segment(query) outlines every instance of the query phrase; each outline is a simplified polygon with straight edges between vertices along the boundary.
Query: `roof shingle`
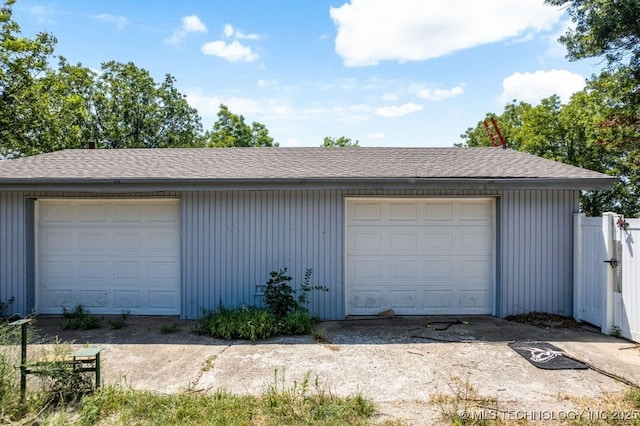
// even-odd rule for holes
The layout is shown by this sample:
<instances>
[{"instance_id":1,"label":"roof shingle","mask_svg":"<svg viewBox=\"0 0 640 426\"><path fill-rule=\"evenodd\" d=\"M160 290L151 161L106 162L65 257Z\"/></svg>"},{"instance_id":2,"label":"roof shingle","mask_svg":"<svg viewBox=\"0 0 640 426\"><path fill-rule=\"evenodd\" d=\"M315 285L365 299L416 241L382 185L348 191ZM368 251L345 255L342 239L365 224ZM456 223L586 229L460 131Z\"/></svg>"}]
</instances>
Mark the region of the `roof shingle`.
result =
<instances>
[{"instance_id":1,"label":"roof shingle","mask_svg":"<svg viewBox=\"0 0 640 426\"><path fill-rule=\"evenodd\" d=\"M175 149L66 150L29 157L0 161L0 182L46 181L51 182L80 181L97 181L113 179L156 181L200 180L204 181L273 179L278 180L296 180L411 179L572 179L583 180L613 179L604 174L548 160L515 150L495 148L319 148L223 148Z\"/></svg>"}]
</instances>

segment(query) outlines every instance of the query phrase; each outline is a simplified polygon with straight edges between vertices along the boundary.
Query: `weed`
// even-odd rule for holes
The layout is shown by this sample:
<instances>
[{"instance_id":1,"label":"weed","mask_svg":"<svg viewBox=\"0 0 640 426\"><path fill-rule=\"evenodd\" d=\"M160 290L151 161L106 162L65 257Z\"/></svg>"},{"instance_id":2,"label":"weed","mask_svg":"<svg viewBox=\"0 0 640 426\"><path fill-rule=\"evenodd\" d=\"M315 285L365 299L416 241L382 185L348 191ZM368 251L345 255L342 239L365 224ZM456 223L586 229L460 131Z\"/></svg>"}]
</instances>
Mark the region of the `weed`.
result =
<instances>
[{"instance_id":1,"label":"weed","mask_svg":"<svg viewBox=\"0 0 640 426\"><path fill-rule=\"evenodd\" d=\"M213 311L206 313L204 317L200 318L194 328L195 333L229 340L238 338L251 340L253 341L269 337L277 333L277 320L274 314L267 310L246 306L242 306L235 309L227 309L221 306L217 312Z\"/></svg>"},{"instance_id":2,"label":"weed","mask_svg":"<svg viewBox=\"0 0 640 426\"><path fill-rule=\"evenodd\" d=\"M455 425L474 425L495 424L497 419L487 419L482 416L476 416L475 410L481 409L485 412L498 412L497 400L494 398L481 397L476 390L471 384L468 377L463 381L459 376L454 376L449 383L453 395L445 395L439 394L432 397L431 402L435 403L439 407L442 417L447 421Z\"/></svg>"},{"instance_id":3,"label":"weed","mask_svg":"<svg viewBox=\"0 0 640 426\"><path fill-rule=\"evenodd\" d=\"M100 328L100 318L90 315L89 316L89 311L83 308L79 303L74 309L70 311L63 307L63 311L62 313L63 317L66 321L62 324L64 329L81 330L86 330Z\"/></svg>"},{"instance_id":4,"label":"weed","mask_svg":"<svg viewBox=\"0 0 640 426\"><path fill-rule=\"evenodd\" d=\"M621 327L613 325L615 326L612 326L609 334L612 336L617 337L621 337L622 333Z\"/></svg>"},{"instance_id":5,"label":"weed","mask_svg":"<svg viewBox=\"0 0 640 426\"><path fill-rule=\"evenodd\" d=\"M17 388L19 373L15 366L19 364L19 349L16 349L20 341L20 328L11 326L4 322L0 322L0 424L3 421L9 410L17 404L18 400L16 397L19 393Z\"/></svg>"},{"instance_id":6,"label":"weed","mask_svg":"<svg viewBox=\"0 0 640 426\"><path fill-rule=\"evenodd\" d=\"M169 334L178 331L178 324L174 322L175 323L167 324L163 324L160 328L160 333L165 334Z\"/></svg>"},{"instance_id":7,"label":"weed","mask_svg":"<svg viewBox=\"0 0 640 426\"><path fill-rule=\"evenodd\" d=\"M306 269L303 282L297 290L292 287L290 283L293 279L291 276L287 275L287 269L286 267L277 271L270 272L270 278L267 282L264 295L266 308L271 311L279 318L283 318L294 312L301 311L307 311L306 305L308 302L308 293L311 291L326 291L330 290L326 286L316 285L311 285L310 283L313 272L310 268Z\"/></svg>"},{"instance_id":8,"label":"weed","mask_svg":"<svg viewBox=\"0 0 640 426\"><path fill-rule=\"evenodd\" d=\"M102 424L171 425L193 424L200 425L218 424L223 425L279 425L283 424L298 425L336 425L340 424L365 425L374 414L374 403L360 396L342 398L325 391L312 392L307 375L301 383L291 388L274 389L267 390L262 396L236 395L221 391L209 394L186 392L174 394L164 394L107 386L84 398L76 413L72 413L80 425Z\"/></svg>"},{"instance_id":9,"label":"weed","mask_svg":"<svg viewBox=\"0 0 640 426\"><path fill-rule=\"evenodd\" d=\"M126 320L131 312L128 310L122 310L120 317L116 319L112 320L108 320L108 324L114 329L118 329L123 328L126 324Z\"/></svg>"},{"instance_id":10,"label":"weed","mask_svg":"<svg viewBox=\"0 0 640 426\"><path fill-rule=\"evenodd\" d=\"M233 309L227 309L222 306L216 311L205 312L203 316L197 320L192 331L196 334L206 335L227 340L236 339L259 340L280 335L306 335L311 333L318 320L305 311L299 311L293 312L279 320L274 313L267 309L248 306L243 306Z\"/></svg>"},{"instance_id":11,"label":"weed","mask_svg":"<svg viewBox=\"0 0 640 426\"><path fill-rule=\"evenodd\" d=\"M16 298L12 297L5 302L1 300L0 301L0 318L3 318L5 310L9 308L8 307L12 305L15 299Z\"/></svg>"}]
</instances>

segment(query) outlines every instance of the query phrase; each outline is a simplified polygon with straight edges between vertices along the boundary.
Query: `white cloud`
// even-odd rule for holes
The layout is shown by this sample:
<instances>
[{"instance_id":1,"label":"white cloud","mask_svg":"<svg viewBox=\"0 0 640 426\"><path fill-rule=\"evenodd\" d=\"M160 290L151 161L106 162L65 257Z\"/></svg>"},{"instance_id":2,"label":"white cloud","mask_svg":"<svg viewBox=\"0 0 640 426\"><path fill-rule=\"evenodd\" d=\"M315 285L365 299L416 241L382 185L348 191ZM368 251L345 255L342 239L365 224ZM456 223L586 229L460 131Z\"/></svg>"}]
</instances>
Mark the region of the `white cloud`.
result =
<instances>
[{"instance_id":1,"label":"white cloud","mask_svg":"<svg viewBox=\"0 0 640 426\"><path fill-rule=\"evenodd\" d=\"M489 2L474 0L457 0L453 8L451 2L446 0L353 0L337 8L330 7L330 15L337 28L335 50L346 66L364 66L375 65L384 60L419 61L439 57L464 49L484 44L521 37L550 29L560 18L563 12L558 8L547 6L540 0L493 0Z\"/></svg>"},{"instance_id":2,"label":"white cloud","mask_svg":"<svg viewBox=\"0 0 640 426\"><path fill-rule=\"evenodd\" d=\"M260 35L255 33L247 34L241 31L236 30L231 24L225 24L223 29L223 33L225 37L229 38L233 36L236 39L258 40L262 39Z\"/></svg>"},{"instance_id":3,"label":"white cloud","mask_svg":"<svg viewBox=\"0 0 640 426\"><path fill-rule=\"evenodd\" d=\"M395 101L399 99L399 97L397 94L388 92L389 93L386 93L382 94L381 99L387 102L391 102Z\"/></svg>"},{"instance_id":4,"label":"white cloud","mask_svg":"<svg viewBox=\"0 0 640 426\"><path fill-rule=\"evenodd\" d=\"M375 109L375 114L382 117L388 117L390 118L394 117L398 117L406 115L422 110L423 106L418 104L410 103L406 103L398 106L393 106L379 107Z\"/></svg>"},{"instance_id":5,"label":"white cloud","mask_svg":"<svg viewBox=\"0 0 640 426\"><path fill-rule=\"evenodd\" d=\"M247 62L251 62L256 60L258 56L248 47L243 45L236 40L229 43L222 41L214 41L206 43L201 47L201 51L206 55L216 56L224 59L230 62L236 62L240 61Z\"/></svg>"},{"instance_id":6,"label":"white cloud","mask_svg":"<svg viewBox=\"0 0 640 426\"><path fill-rule=\"evenodd\" d=\"M208 31L204 23L200 20L198 16L194 15L183 17L182 22L184 31L189 33L194 32L206 32Z\"/></svg>"},{"instance_id":7,"label":"white cloud","mask_svg":"<svg viewBox=\"0 0 640 426\"><path fill-rule=\"evenodd\" d=\"M117 30L121 30L125 28L128 24L128 19L125 17L108 14L102 14L94 16L94 19L107 24L114 24Z\"/></svg>"},{"instance_id":8,"label":"white cloud","mask_svg":"<svg viewBox=\"0 0 640 426\"><path fill-rule=\"evenodd\" d=\"M503 91L499 98L500 103L504 105L514 100L527 102L535 105L542 99L557 93L563 103L568 102L572 94L585 88L585 78L581 75L565 70L558 70L554 69L549 71L537 71L533 73L516 73L503 79Z\"/></svg>"},{"instance_id":9,"label":"white cloud","mask_svg":"<svg viewBox=\"0 0 640 426\"><path fill-rule=\"evenodd\" d=\"M416 96L425 100L438 101L458 96L464 93L463 87L456 86L450 89L431 89L423 88L416 90Z\"/></svg>"},{"instance_id":10,"label":"white cloud","mask_svg":"<svg viewBox=\"0 0 640 426\"><path fill-rule=\"evenodd\" d=\"M178 45L182 43L185 39L189 33L202 32L206 32L208 31L205 24L200 20L198 16L194 15L190 15L182 18L182 28L174 30L171 36L164 41L168 43L174 45Z\"/></svg>"},{"instance_id":11,"label":"white cloud","mask_svg":"<svg viewBox=\"0 0 640 426\"><path fill-rule=\"evenodd\" d=\"M230 24L225 24L223 28L223 33L227 38L231 37L234 33L234 29L232 25Z\"/></svg>"},{"instance_id":12,"label":"white cloud","mask_svg":"<svg viewBox=\"0 0 640 426\"><path fill-rule=\"evenodd\" d=\"M366 136L366 139L371 140L380 140L385 138L385 137L384 133L379 132L377 133L372 133Z\"/></svg>"}]
</instances>

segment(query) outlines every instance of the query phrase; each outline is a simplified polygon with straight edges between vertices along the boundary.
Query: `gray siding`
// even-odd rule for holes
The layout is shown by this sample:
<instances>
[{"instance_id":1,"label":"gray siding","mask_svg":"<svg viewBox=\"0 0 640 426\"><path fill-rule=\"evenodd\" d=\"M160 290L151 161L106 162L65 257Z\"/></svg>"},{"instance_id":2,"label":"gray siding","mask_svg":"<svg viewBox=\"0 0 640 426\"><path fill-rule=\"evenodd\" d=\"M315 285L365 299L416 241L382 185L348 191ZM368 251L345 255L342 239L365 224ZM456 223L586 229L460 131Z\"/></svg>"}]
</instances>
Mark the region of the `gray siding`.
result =
<instances>
[{"instance_id":1,"label":"gray siding","mask_svg":"<svg viewBox=\"0 0 640 426\"><path fill-rule=\"evenodd\" d=\"M25 197L100 196L124 197L176 196L181 198L182 264L182 317L195 318L205 309L215 308L221 303L229 308L241 304L260 304L257 285L266 283L270 271L287 266L296 283L301 280L306 268L314 269L313 282L330 287L329 293L313 293L310 306L312 312L328 319L342 318L345 312L344 299L343 241L344 196L449 196L456 197L497 196L496 316L505 316L533 311L540 311L568 315L572 313L572 271L573 235L572 214L578 209L578 191L570 190L458 190L318 190L247 191L207 191L125 194L88 194L0 192L0 301L16 297L12 311L26 313L33 284L29 278L27 239L31 238L25 213Z\"/></svg>"},{"instance_id":2,"label":"gray siding","mask_svg":"<svg viewBox=\"0 0 640 426\"><path fill-rule=\"evenodd\" d=\"M7 310L5 314L19 313L26 314L27 287L26 283L27 279L26 268L27 263L25 245L26 234L25 223L25 203L24 194L20 192L0 192L0 301L6 303L9 299L14 298L14 302Z\"/></svg>"},{"instance_id":3,"label":"gray siding","mask_svg":"<svg viewBox=\"0 0 640 426\"><path fill-rule=\"evenodd\" d=\"M504 191L501 201L501 220L499 224L501 245L500 268L501 281L498 288L501 298L499 317L536 311L558 314L568 316L572 316L573 236L573 219L572 212L578 211L578 191Z\"/></svg>"}]
</instances>

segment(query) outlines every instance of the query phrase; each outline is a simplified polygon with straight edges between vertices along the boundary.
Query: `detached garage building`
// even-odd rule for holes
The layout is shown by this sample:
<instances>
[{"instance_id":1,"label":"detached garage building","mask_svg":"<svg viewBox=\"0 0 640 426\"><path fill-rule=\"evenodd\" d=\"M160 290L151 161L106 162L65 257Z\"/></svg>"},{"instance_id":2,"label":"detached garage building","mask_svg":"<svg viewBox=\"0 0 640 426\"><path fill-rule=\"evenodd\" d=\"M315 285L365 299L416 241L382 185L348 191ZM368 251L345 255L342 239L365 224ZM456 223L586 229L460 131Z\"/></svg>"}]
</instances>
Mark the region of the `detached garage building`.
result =
<instances>
[{"instance_id":1,"label":"detached garage building","mask_svg":"<svg viewBox=\"0 0 640 426\"><path fill-rule=\"evenodd\" d=\"M609 189L615 178L511 150L492 148L233 148L225 149L69 150L0 162L0 301L15 300L9 309L18 313L57 313L80 304L95 314L117 314L124 310L143 315L179 315L184 318L197 318L205 309L259 303L269 272L286 267L299 283L307 267L314 270L313 281L331 288L329 292L311 295L310 311L326 319L375 314L390 308L400 315L451 314L490 314L502 317L534 310L572 316L573 213L577 212L580 189Z\"/></svg>"}]
</instances>

